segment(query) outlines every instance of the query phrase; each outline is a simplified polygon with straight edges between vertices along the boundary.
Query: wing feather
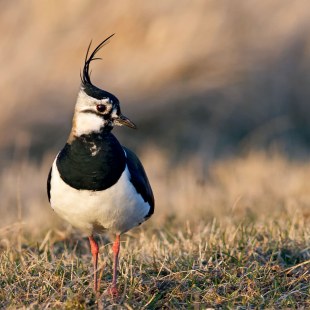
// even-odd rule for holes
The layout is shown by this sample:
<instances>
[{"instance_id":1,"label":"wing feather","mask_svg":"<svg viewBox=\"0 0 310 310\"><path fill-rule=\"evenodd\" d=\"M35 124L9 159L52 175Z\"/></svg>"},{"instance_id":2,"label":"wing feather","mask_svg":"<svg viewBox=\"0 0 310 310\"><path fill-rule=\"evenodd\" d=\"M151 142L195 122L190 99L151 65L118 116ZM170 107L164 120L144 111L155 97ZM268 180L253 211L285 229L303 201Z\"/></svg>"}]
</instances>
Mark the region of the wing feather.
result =
<instances>
[{"instance_id":1,"label":"wing feather","mask_svg":"<svg viewBox=\"0 0 310 310\"><path fill-rule=\"evenodd\" d=\"M126 163L131 176L130 180L136 189L139 194L141 195L145 202L148 202L150 206L150 210L146 216L146 218L148 218L153 214L154 210L154 196L151 187L144 169L141 162L140 161L136 155L130 150L124 147L127 157Z\"/></svg>"}]
</instances>

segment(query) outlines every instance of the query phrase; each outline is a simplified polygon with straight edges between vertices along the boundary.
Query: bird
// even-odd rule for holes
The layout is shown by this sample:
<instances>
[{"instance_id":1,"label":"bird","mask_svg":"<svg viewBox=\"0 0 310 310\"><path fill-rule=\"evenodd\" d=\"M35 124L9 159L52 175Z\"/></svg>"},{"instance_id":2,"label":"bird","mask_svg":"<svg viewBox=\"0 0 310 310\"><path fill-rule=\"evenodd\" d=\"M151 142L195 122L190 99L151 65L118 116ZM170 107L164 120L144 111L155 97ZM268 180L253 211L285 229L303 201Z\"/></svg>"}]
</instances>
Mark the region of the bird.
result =
<instances>
[{"instance_id":1,"label":"bird","mask_svg":"<svg viewBox=\"0 0 310 310\"><path fill-rule=\"evenodd\" d=\"M117 274L120 246L120 236L150 218L154 212L154 195L142 163L134 152L122 145L111 132L114 126L125 126L136 129L136 125L127 117L122 114L118 98L110 92L101 89L94 85L90 78L90 65L92 61L99 59L96 55L114 34L112 34L101 42L91 53L92 40L88 45L83 68L80 73L81 84L75 105L71 131L65 145L57 155L50 169L47 180L47 194L52 209L62 218L88 236L93 263L94 275L94 291L98 294L98 259L99 247L94 235L104 233L108 231L115 235L115 240L112 247L113 251L113 272L112 283L107 290L114 296L118 296Z\"/></svg>"}]
</instances>

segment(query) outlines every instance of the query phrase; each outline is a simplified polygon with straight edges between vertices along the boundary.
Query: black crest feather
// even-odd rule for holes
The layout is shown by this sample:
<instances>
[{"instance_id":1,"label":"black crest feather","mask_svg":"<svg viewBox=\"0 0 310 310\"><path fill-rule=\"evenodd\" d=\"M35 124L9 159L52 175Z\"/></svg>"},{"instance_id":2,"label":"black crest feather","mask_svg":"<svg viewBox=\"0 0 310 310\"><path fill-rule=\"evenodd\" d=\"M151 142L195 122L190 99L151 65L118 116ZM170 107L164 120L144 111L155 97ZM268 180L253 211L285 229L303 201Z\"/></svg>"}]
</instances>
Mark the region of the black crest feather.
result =
<instances>
[{"instance_id":1,"label":"black crest feather","mask_svg":"<svg viewBox=\"0 0 310 310\"><path fill-rule=\"evenodd\" d=\"M91 62L95 60L102 59L98 57L95 57L97 53L104 45L108 43L108 40L115 34L112 34L101 42L93 51L89 56L92 40L90 43L87 50L85 58L83 70L81 74L82 87L87 94L95 98L100 99L104 98L105 97L110 94L107 92L100 89L93 85L90 78L90 74L89 67Z\"/></svg>"},{"instance_id":2,"label":"black crest feather","mask_svg":"<svg viewBox=\"0 0 310 310\"><path fill-rule=\"evenodd\" d=\"M88 47L87 52L85 58L84 66L83 70L83 74L81 77L82 82L84 85L88 84L92 84L90 78L89 66L92 61L95 60L102 59L100 58L95 58L96 53L107 43L110 38L114 36L114 34L112 34L101 42L94 50L89 57L88 57L92 41L90 43Z\"/></svg>"}]
</instances>

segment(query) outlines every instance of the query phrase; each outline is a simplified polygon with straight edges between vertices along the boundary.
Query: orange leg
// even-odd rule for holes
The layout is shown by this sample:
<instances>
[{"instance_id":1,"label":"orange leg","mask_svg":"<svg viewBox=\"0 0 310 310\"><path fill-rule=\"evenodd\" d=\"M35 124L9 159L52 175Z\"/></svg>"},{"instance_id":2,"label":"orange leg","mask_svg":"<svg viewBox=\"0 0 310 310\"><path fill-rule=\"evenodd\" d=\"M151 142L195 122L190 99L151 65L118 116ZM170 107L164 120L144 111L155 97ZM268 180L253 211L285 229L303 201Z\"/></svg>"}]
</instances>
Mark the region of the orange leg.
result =
<instances>
[{"instance_id":1,"label":"orange leg","mask_svg":"<svg viewBox=\"0 0 310 310\"><path fill-rule=\"evenodd\" d=\"M94 273L94 291L97 292L98 290L98 283L97 274L98 260L98 256L99 248L97 243L93 237L94 236L89 236L89 239L91 251L93 259Z\"/></svg>"},{"instance_id":2,"label":"orange leg","mask_svg":"<svg viewBox=\"0 0 310 310\"><path fill-rule=\"evenodd\" d=\"M113 269L113 274L112 285L109 291L114 296L118 296L119 294L117 287L117 275L118 259L120 247L120 235L116 235L116 238L112 247L114 256Z\"/></svg>"}]
</instances>

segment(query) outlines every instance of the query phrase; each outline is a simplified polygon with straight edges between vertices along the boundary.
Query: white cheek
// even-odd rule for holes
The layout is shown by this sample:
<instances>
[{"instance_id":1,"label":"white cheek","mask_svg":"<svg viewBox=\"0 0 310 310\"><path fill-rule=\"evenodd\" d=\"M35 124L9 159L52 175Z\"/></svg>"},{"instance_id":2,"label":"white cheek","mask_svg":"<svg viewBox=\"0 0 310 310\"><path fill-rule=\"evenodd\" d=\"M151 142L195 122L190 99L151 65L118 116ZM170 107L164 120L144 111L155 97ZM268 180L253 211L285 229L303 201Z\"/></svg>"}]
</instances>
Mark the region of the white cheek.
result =
<instances>
[{"instance_id":1,"label":"white cheek","mask_svg":"<svg viewBox=\"0 0 310 310\"><path fill-rule=\"evenodd\" d=\"M94 114L90 113L78 113L76 117L75 132L76 136L80 136L84 134L88 134L92 132L99 132L101 128L105 125L105 120L100 117Z\"/></svg>"}]
</instances>

